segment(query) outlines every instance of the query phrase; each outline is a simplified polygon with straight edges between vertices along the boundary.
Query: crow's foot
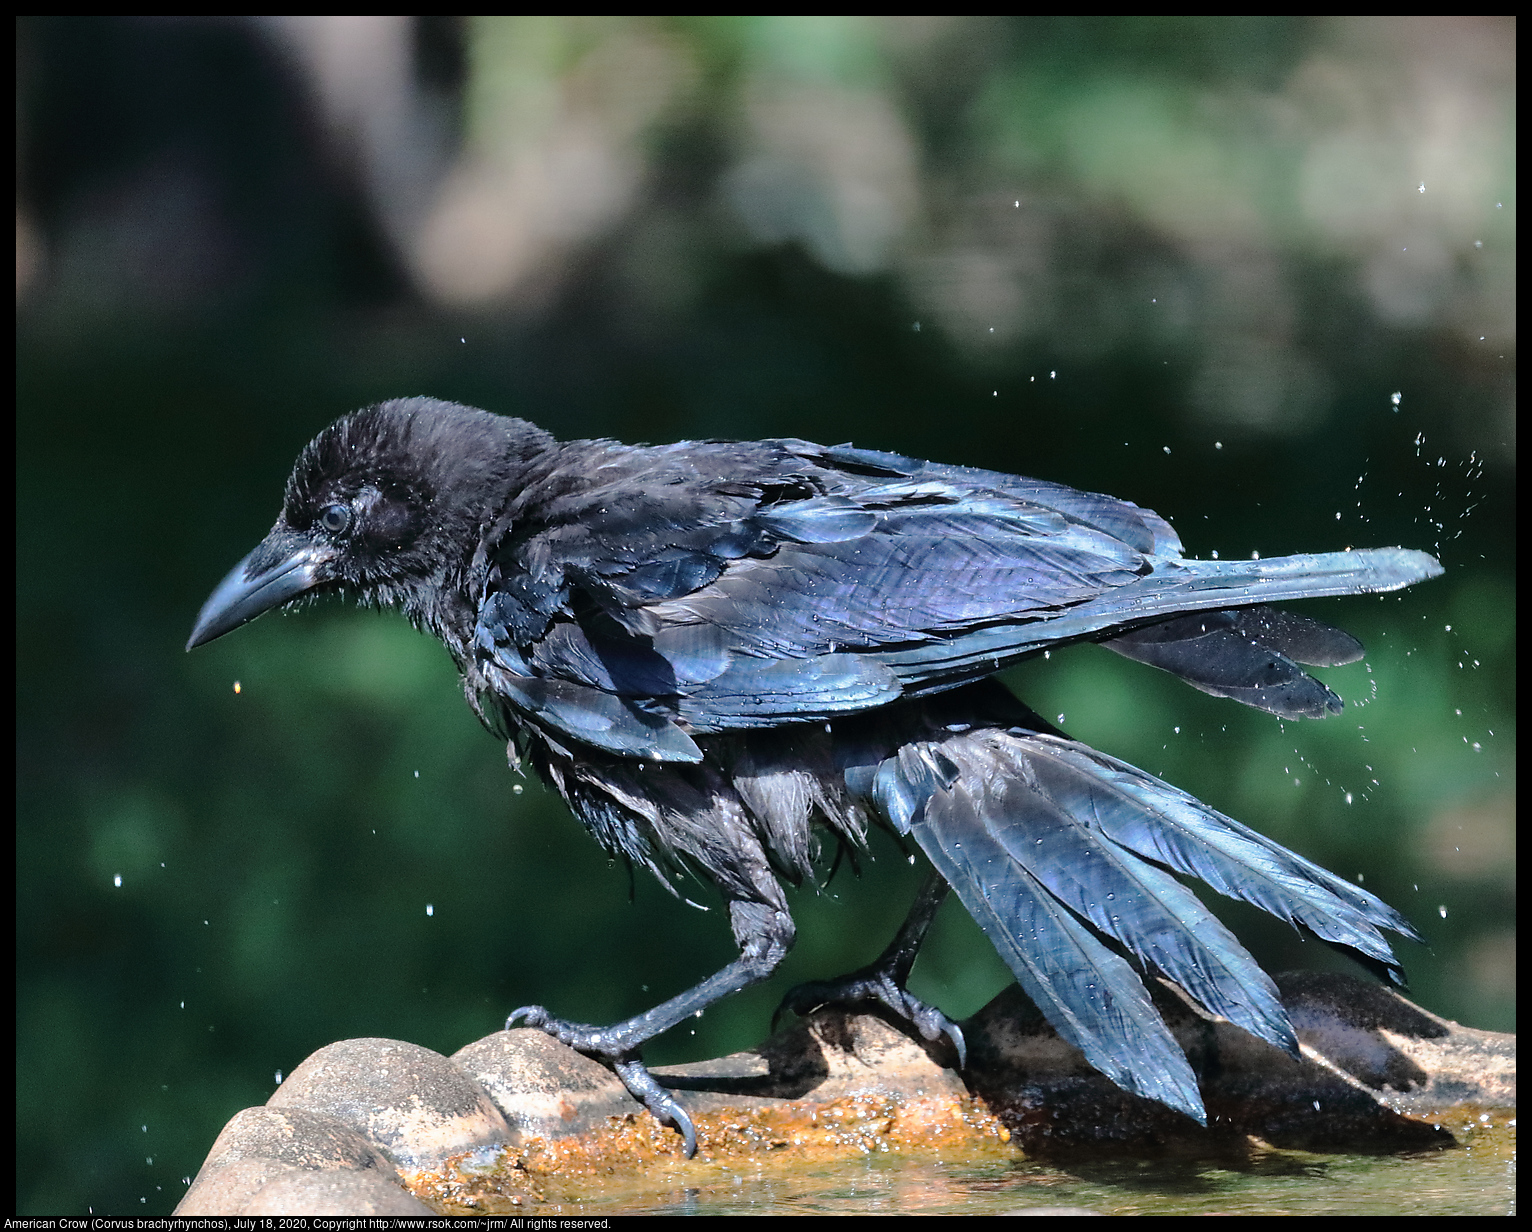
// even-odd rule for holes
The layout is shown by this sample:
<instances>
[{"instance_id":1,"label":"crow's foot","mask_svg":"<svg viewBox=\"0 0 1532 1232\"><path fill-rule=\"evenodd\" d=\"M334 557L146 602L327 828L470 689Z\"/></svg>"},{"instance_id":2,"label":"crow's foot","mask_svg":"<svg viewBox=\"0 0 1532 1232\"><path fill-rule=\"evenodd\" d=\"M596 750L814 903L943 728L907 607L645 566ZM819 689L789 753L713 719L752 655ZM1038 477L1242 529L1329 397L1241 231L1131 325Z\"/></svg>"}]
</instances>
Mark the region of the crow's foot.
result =
<instances>
[{"instance_id":1,"label":"crow's foot","mask_svg":"<svg viewBox=\"0 0 1532 1232\"><path fill-rule=\"evenodd\" d=\"M945 1037L956 1051L960 1068L966 1067L966 1043L960 1027L935 1008L926 1004L902 987L888 967L875 964L834 980L809 982L795 986L784 997L773 1017L773 1026L785 1010L801 1016L828 1004L849 1005L859 1002L872 1002L883 1005L897 1016L913 1025L925 1039L932 1042Z\"/></svg>"},{"instance_id":2,"label":"crow's foot","mask_svg":"<svg viewBox=\"0 0 1532 1232\"><path fill-rule=\"evenodd\" d=\"M683 1138L685 1158L691 1159L697 1148L696 1132L691 1118L670 1093L663 1088L642 1062L636 1047L625 1046L619 1030L571 1022L554 1016L543 1006L525 1006L514 1011L507 1019L506 1028L510 1029L519 1024L538 1029L612 1070L632 1096L662 1123L673 1127Z\"/></svg>"}]
</instances>

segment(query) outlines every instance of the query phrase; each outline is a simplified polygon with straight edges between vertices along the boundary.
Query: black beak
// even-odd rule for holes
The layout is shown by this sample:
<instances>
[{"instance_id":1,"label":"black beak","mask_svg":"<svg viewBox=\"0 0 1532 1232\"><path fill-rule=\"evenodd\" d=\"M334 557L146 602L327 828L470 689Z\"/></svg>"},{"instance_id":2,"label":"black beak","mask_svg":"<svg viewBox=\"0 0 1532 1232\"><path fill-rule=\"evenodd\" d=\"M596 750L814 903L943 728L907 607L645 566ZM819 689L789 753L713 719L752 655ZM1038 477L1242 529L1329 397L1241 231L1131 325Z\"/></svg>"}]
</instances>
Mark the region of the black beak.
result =
<instances>
[{"instance_id":1,"label":"black beak","mask_svg":"<svg viewBox=\"0 0 1532 1232\"><path fill-rule=\"evenodd\" d=\"M235 566L214 591L201 610L186 647L188 651L213 640L264 613L300 595L326 580L324 569L336 556L336 549L328 543L319 543L297 532L274 530L259 546Z\"/></svg>"}]
</instances>

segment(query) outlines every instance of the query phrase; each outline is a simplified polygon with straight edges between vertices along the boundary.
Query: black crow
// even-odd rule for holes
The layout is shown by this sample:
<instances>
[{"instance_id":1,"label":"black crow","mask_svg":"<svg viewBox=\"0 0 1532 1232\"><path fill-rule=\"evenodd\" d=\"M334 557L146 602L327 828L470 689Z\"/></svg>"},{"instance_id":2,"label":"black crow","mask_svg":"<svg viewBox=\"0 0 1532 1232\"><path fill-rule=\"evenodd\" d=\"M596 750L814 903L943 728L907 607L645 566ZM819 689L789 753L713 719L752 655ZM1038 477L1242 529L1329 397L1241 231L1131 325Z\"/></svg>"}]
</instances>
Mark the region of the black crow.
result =
<instances>
[{"instance_id":1,"label":"black crow","mask_svg":"<svg viewBox=\"0 0 1532 1232\"><path fill-rule=\"evenodd\" d=\"M666 886L682 870L709 877L725 898L741 957L690 990L614 1027L570 1023L535 1005L512 1014L611 1067L636 1097L696 1149L690 1118L642 1065L642 1045L723 997L769 977L795 939L782 884L814 876L816 823L853 850L875 823L916 844L934 867L905 926L878 962L841 980L794 989L786 1004L801 1010L830 999L877 999L933 1041L945 1035L963 1058L962 1032L903 986L923 934L950 886L1058 1032L1114 1083L1206 1122L1194 1072L1154 1008L1135 967L1161 972L1208 1010L1296 1056L1298 1043L1270 978L1172 873L1191 874L1400 976L1383 928L1419 940L1413 927L1387 904L1152 776L1068 738L990 678L1024 657L1085 640L1176 674L1195 687L1287 718L1339 712L1342 700L1298 666L1352 663L1363 651L1351 636L1270 602L1394 590L1442 573L1437 560L1417 550L1382 548L1261 560L1189 560L1165 519L1125 501L1012 475L794 439L633 447L606 440L560 442L531 423L422 397L366 407L328 426L298 457L275 527L228 575L201 610L188 650L272 609L330 589L393 606L444 643L462 675L468 703L517 764L527 757L608 852L652 871Z\"/></svg>"}]
</instances>

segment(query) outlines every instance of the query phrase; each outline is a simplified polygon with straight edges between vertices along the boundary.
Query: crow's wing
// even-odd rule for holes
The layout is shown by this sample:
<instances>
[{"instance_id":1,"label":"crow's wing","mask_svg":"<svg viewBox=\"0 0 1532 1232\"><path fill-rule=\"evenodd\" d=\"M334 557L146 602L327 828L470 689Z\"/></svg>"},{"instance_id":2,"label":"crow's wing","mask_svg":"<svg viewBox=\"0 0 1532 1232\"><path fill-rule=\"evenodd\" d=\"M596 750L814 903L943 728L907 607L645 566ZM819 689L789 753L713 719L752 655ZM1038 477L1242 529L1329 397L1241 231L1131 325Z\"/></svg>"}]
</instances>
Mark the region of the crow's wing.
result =
<instances>
[{"instance_id":1,"label":"crow's wing","mask_svg":"<svg viewBox=\"0 0 1532 1232\"><path fill-rule=\"evenodd\" d=\"M693 443L643 451L600 445L559 463L604 480L575 486L551 500L527 497L490 548L477 634L481 656L518 708L565 734L627 755L695 758L685 735L831 718L988 675L1025 655L1064 642L1128 633L1113 649L1187 676L1198 687L1290 713L1323 713L1334 697L1295 666L1326 626L1268 621L1218 621L1212 630L1178 626L1159 639L1132 631L1184 614L1307 596L1390 589L1429 575L1436 563L1422 554L1390 550L1251 562L1188 561L1164 519L1125 501L998 473L933 465L879 452L780 441L751 444ZM674 719L679 740L656 737Z\"/></svg>"},{"instance_id":2,"label":"crow's wing","mask_svg":"<svg viewBox=\"0 0 1532 1232\"><path fill-rule=\"evenodd\" d=\"M892 728L882 742L893 755L854 753L845 780L853 793L871 802L896 830L915 839L995 945L1027 993L1066 1039L1119 1085L1204 1119L1195 1077L1132 967L1117 950L1168 976L1207 1009L1295 1056L1298 1043L1271 981L1232 935L1169 871L1196 876L1225 895L1247 901L1381 965L1398 982L1398 962L1381 930L1420 939L1410 923L1380 900L1142 771L1062 737L993 686L978 685L950 704L937 698L919 715L925 734ZM961 720L1001 714L1013 710L1009 727Z\"/></svg>"}]
</instances>

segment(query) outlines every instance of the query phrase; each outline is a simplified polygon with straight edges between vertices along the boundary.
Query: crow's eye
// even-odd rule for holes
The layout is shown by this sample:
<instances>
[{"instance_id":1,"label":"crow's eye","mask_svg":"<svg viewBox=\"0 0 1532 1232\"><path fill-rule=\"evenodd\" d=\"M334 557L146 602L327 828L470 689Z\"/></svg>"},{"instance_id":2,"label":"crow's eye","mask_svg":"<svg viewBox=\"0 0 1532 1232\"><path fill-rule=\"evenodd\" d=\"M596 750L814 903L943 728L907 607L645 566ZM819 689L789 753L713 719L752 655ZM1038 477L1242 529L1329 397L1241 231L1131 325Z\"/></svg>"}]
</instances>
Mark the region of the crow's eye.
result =
<instances>
[{"instance_id":1,"label":"crow's eye","mask_svg":"<svg viewBox=\"0 0 1532 1232\"><path fill-rule=\"evenodd\" d=\"M333 535L338 535L346 531L350 527L352 517L350 509L346 505L340 504L333 504L326 507L321 511L318 521L322 528L327 532Z\"/></svg>"}]
</instances>

